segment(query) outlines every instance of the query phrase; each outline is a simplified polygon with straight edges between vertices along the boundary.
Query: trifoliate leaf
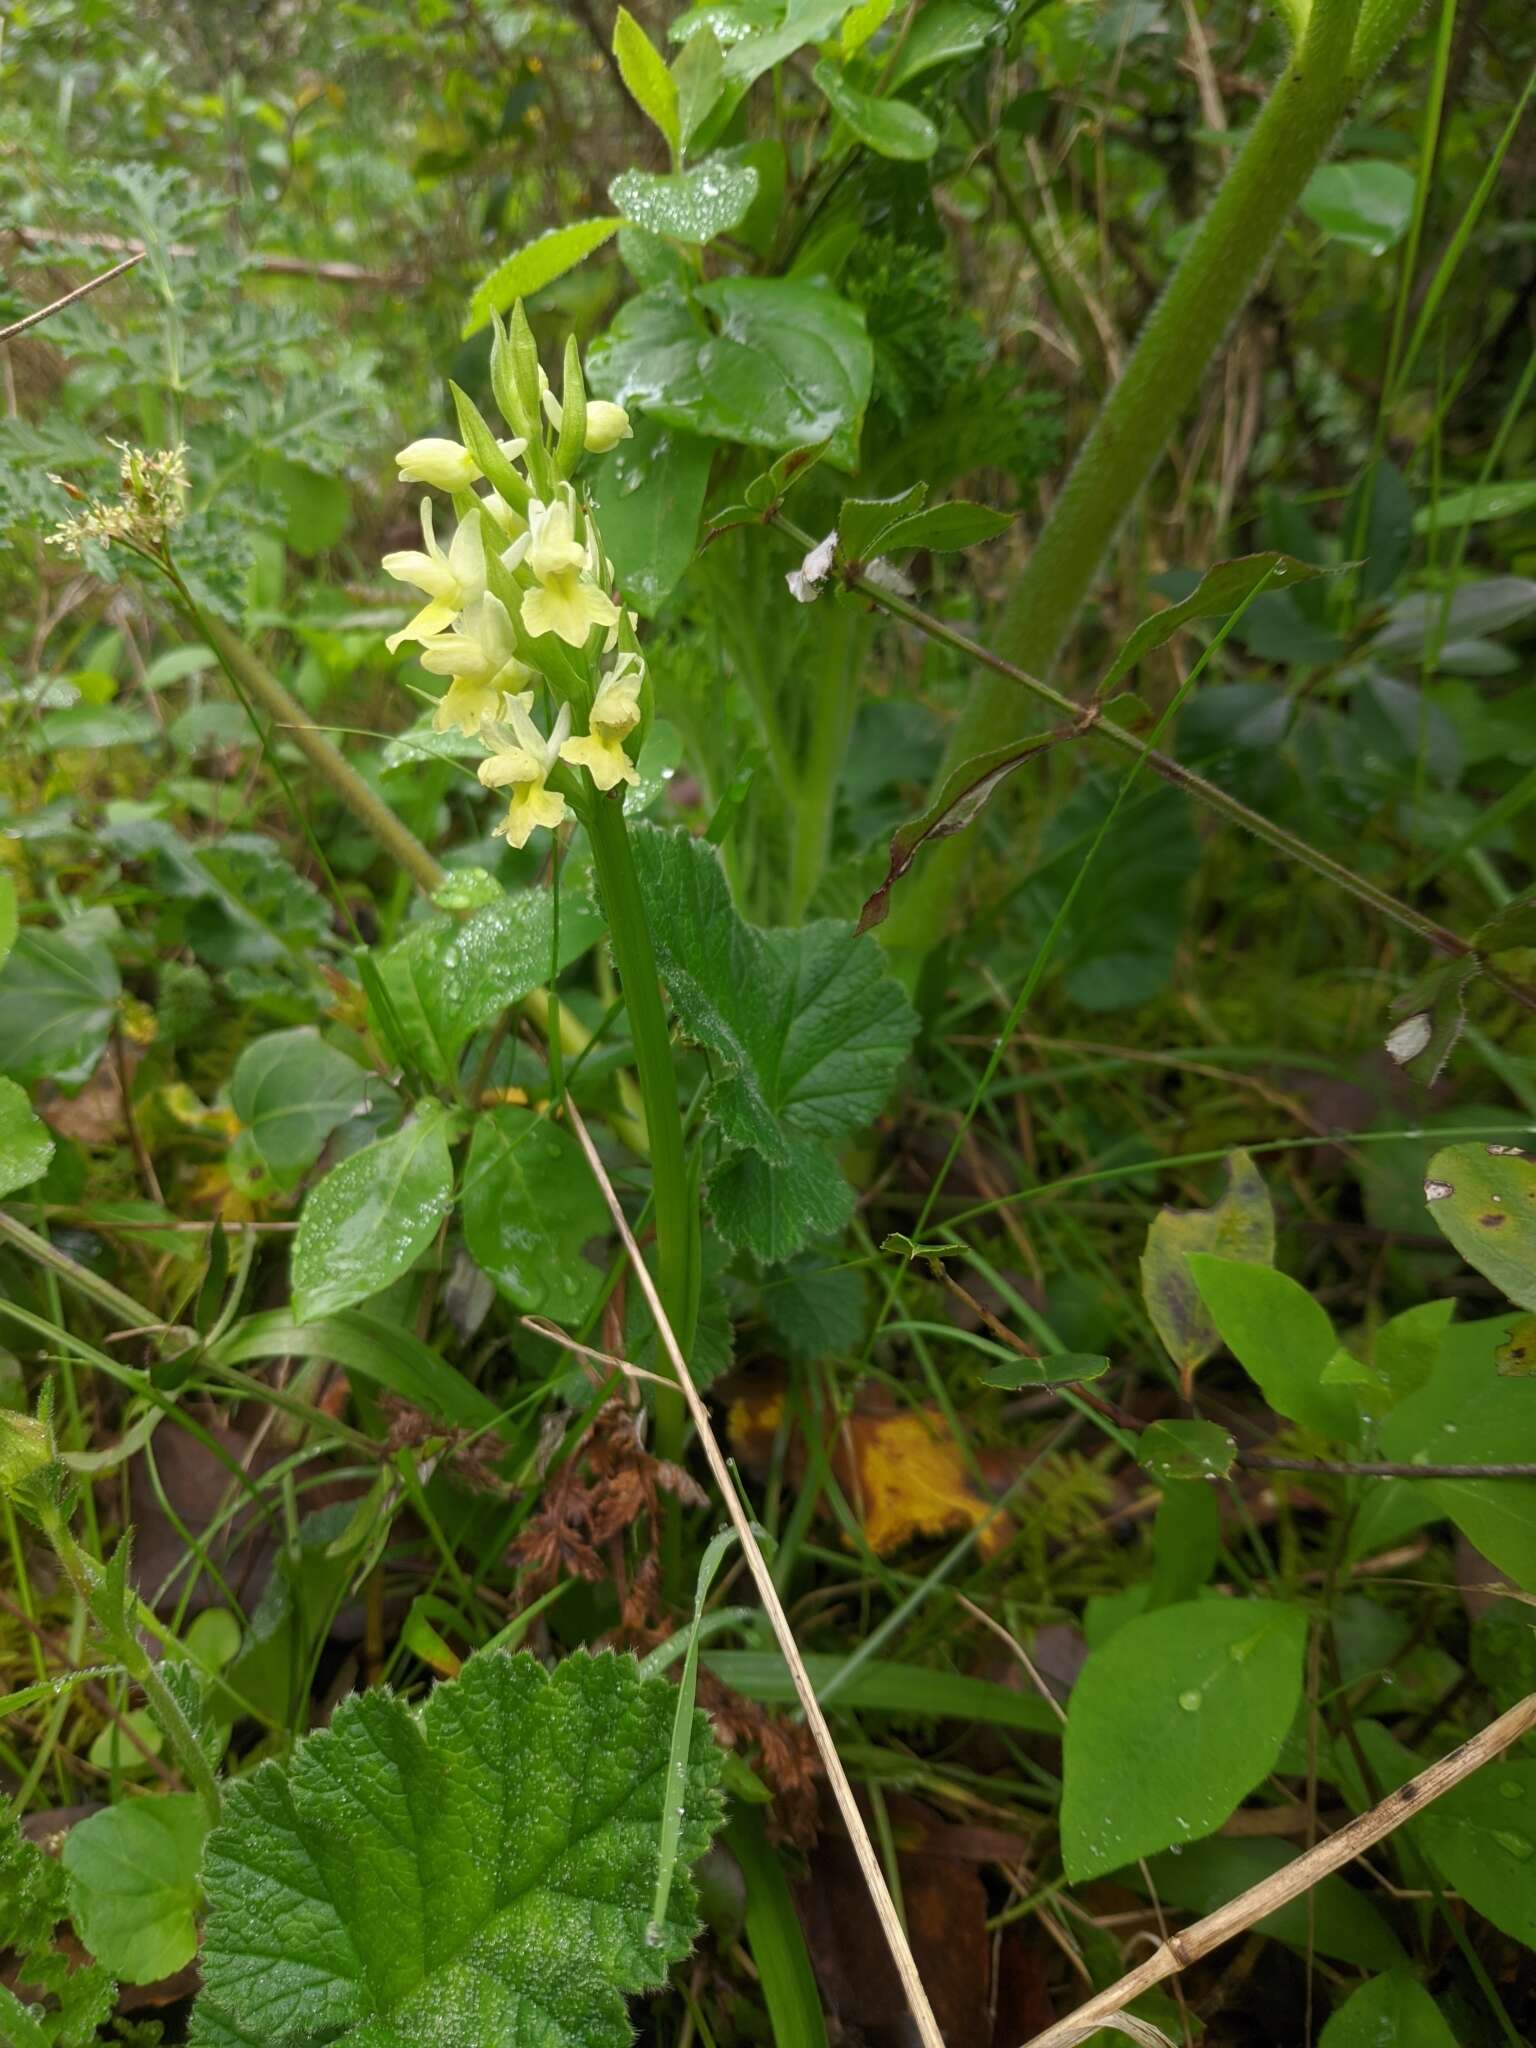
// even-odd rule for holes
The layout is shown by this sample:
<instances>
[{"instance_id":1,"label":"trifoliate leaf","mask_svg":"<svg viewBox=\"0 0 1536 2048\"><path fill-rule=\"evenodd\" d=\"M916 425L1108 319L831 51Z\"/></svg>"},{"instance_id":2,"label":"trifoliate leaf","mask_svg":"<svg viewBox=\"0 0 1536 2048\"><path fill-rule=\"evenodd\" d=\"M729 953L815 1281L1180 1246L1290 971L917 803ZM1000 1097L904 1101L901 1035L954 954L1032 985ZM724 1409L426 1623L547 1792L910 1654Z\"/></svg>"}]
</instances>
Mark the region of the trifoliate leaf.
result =
<instances>
[{"instance_id":1,"label":"trifoliate leaf","mask_svg":"<svg viewBox=\"0 0 1536 2048\"><path fill-rule=\"evenodd\" d=\"M824 919L795 930L765 930L747 924L734 910L719 859L710 847L683 834L645 828L635 833L635 854L652 917L660 971L685 1034L714 1054L715 1077L706 1110L733 1154L711 1176L709 1199L723 1237L765 1261L787 1259L812 1236L833 1235L846 1221L853 1199L828 1146L866 1124L880 1111L916 1028L916 1018L874 943L857 937L847 922Z\"/></svg>"},{"instance_id":2,"label":"trifoliate leaf","mask_svg":"<svg viewBox=\"0 0 1536 2048\"><path fill-rule=\"evenodd\" d=\"M676 1693L666 1681L642 1681L632 1659L576 1654L548 1673L531 1654L480 1653L417 1710L382 1690L346 1699L328 1730L303 1740L287 1768L271 1761L234 1787L208 1846L204 1983L189 2038L199 2048L256 2040L272 2048L419 2048L426 2042L476 2043L476 2048L625 2048L631 2037L622 1994L656 1987L689 1949L698 1923L688 1868L702 1854L719 1819L719 1755L700 1716L691 1746L677 1872L663 1926L650 1930Z\"/></svg>"}]
</instances>

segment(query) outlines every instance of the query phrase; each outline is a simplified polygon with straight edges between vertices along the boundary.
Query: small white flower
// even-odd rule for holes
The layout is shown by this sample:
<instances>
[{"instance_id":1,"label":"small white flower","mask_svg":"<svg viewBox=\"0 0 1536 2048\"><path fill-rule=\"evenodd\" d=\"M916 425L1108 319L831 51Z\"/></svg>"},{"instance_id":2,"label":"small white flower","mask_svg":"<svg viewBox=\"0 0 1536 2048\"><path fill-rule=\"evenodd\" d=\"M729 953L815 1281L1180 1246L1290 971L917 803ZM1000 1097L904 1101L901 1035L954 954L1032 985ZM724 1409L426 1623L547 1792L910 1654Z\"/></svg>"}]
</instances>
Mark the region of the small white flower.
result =
<instances>
[{"instance_id":1,"label":"small white flower","mask_svg":"<svg viewBox=\"0 0 1536 2048\"><path fill-rule=\"evenodd\" d=\"M381 565L387 575L425 592L429 601L407 625L385 641L391 652L406 640L424 640L448 627L459 612L478 601L486 588L483 540L478 516L460 523L446 554L436 540L430 498L422 498L421 519L425 551L401 550L384 556Z\"/></svg>"},{"instance_id":2,"label":"small white flower","mask_svg":"<svg viewBox=\"0 0 1536 2048\"><path fill-rule=\"evenodd\" d=\"M835 529L805 555L799 569L787 573L786 582L791 593L799 603L811 603L820 595L820 588L830 571L837 545L838 536Z\"/></svg>"},{"instance_id":3,"label":"small white flower","mask_svg":"<svg viewBox=\"0 0 1536 2048\"><path fill-rule=\"evenodd\" d=\"M494 750L478 769L479 780L488 788L511 790L507 815L493 830L515 848L525 846L535 827L555 828L568 815L565 797L545 787L547 778L559 759L570 730L570 705L563 705L546 740L530 717L525 699L514 697L505 699L505 721L490 721L481 728L482 738Z\"/></svg>"},{"instance_id":4,"label":"small white flower","mask_svg":"<svg viewBox=\"0 0 1536 2048\"><path fill-rule=\"evenodd\" d=\"M588 736L565 740L560 755L567 762L587 769L600 792L610 792L618 783L637 784L639 776L622 743L641 720L639 697L646 669L639 654L627 651L601 683L590 711Z\"/></svg>"}]
</instances>

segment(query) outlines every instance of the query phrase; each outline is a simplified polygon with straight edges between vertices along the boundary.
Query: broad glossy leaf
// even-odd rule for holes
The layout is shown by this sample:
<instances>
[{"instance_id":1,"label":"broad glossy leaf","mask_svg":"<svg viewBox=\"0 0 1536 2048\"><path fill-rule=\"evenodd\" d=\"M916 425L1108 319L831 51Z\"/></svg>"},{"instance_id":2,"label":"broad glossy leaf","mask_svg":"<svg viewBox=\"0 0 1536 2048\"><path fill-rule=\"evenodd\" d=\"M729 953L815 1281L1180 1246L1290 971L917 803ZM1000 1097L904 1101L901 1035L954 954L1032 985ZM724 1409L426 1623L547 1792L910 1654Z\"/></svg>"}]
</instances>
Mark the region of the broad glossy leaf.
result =
<instances>
[{"instance_id":1,"label":"broad glossy leaf","mask_svg":"<svg viewBox=\"0 0 1536 2048\"><path fill-rule=\"evenodd\" d=\"M1320 2048L1459 2048L1457 2039L1428 1990L1404 1969L1374 1977L1354 1991L1331 2015L1320 2037Z\"/></svg>"},{"instance_id":2,"label":"broad glossy leaf","mask_svg":"<svg viewBox=\"0 0 1536 2048\"><path fill-rule=\"evenodd\" d=\"M1333 1875L1254 1924L1257 1930L1305 1955L1313 1952L1363 1968L1386 1970L1404 1961L1402 1946L1371 1899L1342 1876ZM1270 1838L1210 1839L1186 1846L1179 1855L1163 1854L1152 1861L1149 1875L1161 1905L1202 1916L1290 1865L1300 1851ZM1385 2040L1377 2048L1391 2048Z\"/></svg>"},{"instance_id":3,"label":"broad glossy leaf","mask_svg":"<svg viewBox=\"0 0 1536 2048\"><path fill-rule=\"evenodd\" d=\"M386 1032L397 1031L404 1041L403 1051L431 1078L445 1084L455 1079L460 1052L473 1035L549 979L553 944L553 903L548 889L528 888L459 920L441 917L419 926L374 959L388 1003L388 1014L378 1019ZM577 871L563 883L560 910L560 966L568 965L593 944L603 925L589 897L584 876Z\"/></svg>"},{"instance_id":4,"label":"broad glossy leaf","mask_svg":"<svg viewBox=\"0 0 1536 2048\"><path fill-rule=\"evenodd\" d=\"M1226 1184L1218 1200L1206 1210L1183 1211L1163 1207L1150 1225L1141 1261L1142 1294L1155 1330L1179 1371L1187 1392L1197 1368L1219 1348L1221 1336L1201 1298L1186 1264L1186 1255L1197 1250L1268 1266L1274 1258L1275 1228L1273 1206L1262 1178L1247 1151L1236 1150L1225 1161Z\"/></svg>"},{"instance_id":5,"label":"broad glossy leaf","mask_svg":"<svg viewBox=\"0 0 1536 2048\"><path fill-rule=\"evenodd\" d=\"M477 1115L463 1178L462 1211L465 1240L473 1259L517 1308L565 1323L579 1323L591 1306L604 1276L582 1253L588 1239L606 1237L610 1227L606 1206L577 1143L565 1128L528 1109L504 1106Z\"/></svg>"},{"instance_id":6,"label":"broad glossy leaf","mask_svg":"<svg viewBox=\"0 0 1536 2048\"><path fill-rule=\"evenodd\" d=\"M1426 1807L1413 1831L1449 1885L1500 1931L1536 1950L1536 1761L1496 1760Z\"/></svg>"},{"instance_id":7,"label":"broad glossy leaf","mask_svg":"<svg viewBox=\"0 0 1536 2048\"><path fill-rule=\"evenodd\" d=\"M789 0L786 8L773 10L782 17L775 25L733 41L726 60L727 77L741 86L748 85L808 43L819 42L835 33L852 0ZM709 9L704 16L721 32L723 9Z\"/></svg>"},{"instance_id":8,"label":"broad glossy leaf","mask_svg":"<svg viewBox=\"0 0 1536 2048\"><path fill-rule=\"evenodd\" d=\"M517 300L531 295L580 263L614 234L623 223L622 215L574 223L548 232L505 259L475 289L461 334L465 339L489 323L493 312L503 312Z\"/></svg>"},{"instance_id":9,"label":"broad glossy leaf","mask_svg":"<svg viewBox=\"0 0 1536 2048\"><path fill-rule=\"evenodd\" d=\"M1338 1442L1353 1442L1359 1435L1359 1414L1348 1389L1323 1379L1339 1348L1327 1312L1295 1281L1270 1267L1201 1252L1187 1255L1187 1268L1222 1340L1259 1387L1269 1405L1280 1414Z\"/></svg>"},{"instance_id":10,"label":"broad glossy leaf","mask_svg":"<svg viewBox=\"0 0 1536 2048\"><path fill-rule=\"evenodd\" d=\"M435 1102L426 1102L410 1126L347 1157L312 1188L305 1201L294 1246L291 1273L295 1316L302 1322L368 1299L405 1273L433 1239L453 1197L446 1115Z\"/></svg>"},{"instance_id":11,"label":"broad glossy leaf","mask_svg":"<svg viewBox=\"0 0 1536 2048\"><path fill-rule=\"evenodd\" d=\"M614 564L618 584L628 603L646 617L654 616L684 574L694 554L715 444L648 416L635 421L633 434L592 469L588 484L605 551Z\"/></svg>"},{"instance_id":12,"label":"broad glossy leaf","mask_svg":"<svg viewBox=\"0 0 1536 2048\"><path fill-rule=\"evenodd\" d=\"M200 1904L199 1872L208 1822L201 1800L194 1794L176 1793L127 1801L92 1814L69 1830L61 1857L68 1876L70 1909L84 1944L97 1961L123 1981L144 1985L178 1972L197 1952L197 1916Z\"/></svg>"},{"instance_id":13,"label":"broad glossy leaf","mask_svg":"<svg viewBox=\"0 0 1536 2048\"><path fill-rule=\"evenodd\" d=\"M676 1692L665 1680L643 1681L629 1658L575 1654L548 1673L531 1654L480 1653L457 1678L437 1686L419 1713L383 1690L350 1697L336 1711L330 1729L303 1739L287 1769L270 1762L229 1790L224 1819L208 1841L204 1982L189 2037L200 2048L229 2039L220 2022L287 2048L410 2048L432 2039L510 2048L622 2048L632 2039L623 1994L658 1987L689 1948L697 1925L695 1895L687 1875L718 1823L719 1756L702 1715L695 1726L684 1796L679 1865L664 1924L648 1939L663 1801L676 1797L666 1779Z\"/></svg>"},{"instance_id":14,"label":"broad glossy leaf","mask_svg":"<svg viewBox=\"0 0 1536 2048\"><path fill-rule=\"evenodd\" d=\"M682 146L687 147L719 100L725 81L723 53L719 40L707 26L690 36L672 67L671 75L677 94L679 128Z\"/></svg>"},{"instance_id":15,"label":"broad glossy leaf","mask_svg":"<svg viewBox=\"0 0 1536 2048\"><path fill-rule=\"evenodd\" d=\"M726 278L704 285L690 299L669 288L643 293L625 305L588 358L588 373L593 392L697 434L767 449L791 449L830 440L830 458L848 468L856 458L858 430L873 381L873 352L859 311L827 287L772 279Z\"/></svg>"},{"instance_id":16,"label":"broad glossy leaf","mask_svg":"<svg viewBox=\"0 0 1536 2048\"><path fill-rule=\"evenodd\" d=\"M1073 1883L1095 1877L1143 1856L1211 1834L1273 1768L1300 1700L1307 1623L1304 1611L1272 1601L1212 1600L1169 1606L1130 1621L1088 1658L1070 1697L1064 1750L1063 1861Z\"/></svg>"},{"instance_id":17,"label":"broad glossy leaf","mask_svg":"<svg viewBox=\"0 0 1536 2048\"><path fill-rule=\"evenodd\" d=\"M620 5L616 18L612 49L624 82L637 104L661 132L675 158L681 146L681 136L677 86L661 55L628 9Z\"/></svg>"},{"instance_id":18,"label":"broad glossy leaf","mask_svg":"<svg viewBox=\"0 0 1536 2048\"><path fill-rule=\"evenodd\" d=\"M61 931L25 930L19 934L0 974L0 1069L19 1083L49 1077L66 1084L85 1082L94 1069L109 1038L122 983L105 940L93 933L77 933L66 927Z\"/></svg>"},{"instance_id":19,"label":"broad glossy leaf","mask_svg":"<svg viewBox=\"0 0 1536 2048\"><path fill-rule=\"evenodd\" d=\"M644 829L634 835L637 865L652 914L660 970L684 1033L714 1054L716 1071L706 1110L735 1154L712 1174L709 1196L723 1235L768 1261L786 1258L810 1237L830 1234L846 1220L851 1197L828 1146L871 1120L882 1106L915 1030L915 1016L872 941L856 938L848 924L822 920L798 930L764 930L747 924L735 911L718 857L710 847L681 833Z\"/></svg>"},{"instance_id":20,"label":"broad glossy leaf","mask_svg":"<svg viewBox=\"0 0 1536 2048\"><path fill-rule=\"evenodd\" d=\"M610 198L630 223L650 232L690 244L705 244L737 227L747 215L758 193L758 173L754 167L707 159L686 172L660 176L631 169L617 176L609 187Z\"/></svg>"},{"instance_id":21,"label":"broad glossy leaf","mask_svg":"<svg viewBox=\"0 0 1536 2048\"><path fill-rule=\"evenodd\" d=\"M814 66L813 79L833 109L861 143L882 157L907 161L924 161L936 153L940 134L934 122L919 109L903 101L862 92L850 85L839 68L825 59Z\"/></svg>"},{"instance_id":22,"label":"broad glossy leaf","mask_svg":"<svg viewBox=\"0 0 1536 2048\"><path fill-rule=\"evenodd\" d=\"M33 1110L25 1091L12 1081L0 1079L0 1199L31 1184L46 1172L54 1150L53 1136Z\"/></svg>"},{"instance_id":23,"label":"broad glossy leaf","mask_svg":"<svg viewBox=\"0 0 1536 2048\"><path fill-rule=\"evenodd\" d=\"M1309 179L1299 204L1308 217L1332 238L1376 257L1386 252L1401 238L1411 219L1415 188L1414 175L1400 165L1384 160L1364 159L1322 165Z\"/></svg>"},{"instance_id":24,"label":"broad glossy leaf","mask_svg":"<svg viewBox=\"0 0 1536 2048\"><path fill-rule=\"evenodd\" d=\"M1498 1462L1536 1462L1536 1403L1524 1379L1499 1373L1496 1352L1520 1318L1511 1316L1449 1327L1441 1341L1438 1361L1426 1384L1396 1405L1380 1429L1382 1457L1399 1462L1474 1464ZM1429 1494L1442 1514L1450 1516L1478 1549L1523 1587L1536 1591L1536 1482L1522 1480L1412 1481L1411 1492Z\"/></svg>"},{"instance_id":25,"label":"broad glossy leaf","mask_svg":"<svg viewBox=\"0 0 1536 2048\"><path fill-rule=\"evenodd\" d=\"M900 47L888 88L894 93L929 71L979 53L989 40L996 39L1003 25L1001 17L987 8L973 4L973 0L929 0L916 15Z\"/></svg>"},{"instance_id":26,"label":"broad glossy leaf","mask_svg":"<svg viewBox=\"0 0 1536 2048\"><path fill-rule=\"evenodd\" d=\"M1465 1260L1521 1307L1536 1310L1536 1158L1510 1146L1469 1142L1445 1148L1431 1158L1425 1176L1425 1199L1432 1220Z\"/></svg>"},{"instance_id":27,"label":"broad glossy leaf","mask_svg":"<svg viewBox=\"0 0 1536 2048\"><path fill-rule=\"evenodd\" d=\"M264 1161L278 1177L297 1175L315 1162L334 1128L368 1108L372 1075L323 1039L312 1026L269 1034L247 1046L236 1063L230 1086L231 1103Z\"/></svg>"}]
</instances>

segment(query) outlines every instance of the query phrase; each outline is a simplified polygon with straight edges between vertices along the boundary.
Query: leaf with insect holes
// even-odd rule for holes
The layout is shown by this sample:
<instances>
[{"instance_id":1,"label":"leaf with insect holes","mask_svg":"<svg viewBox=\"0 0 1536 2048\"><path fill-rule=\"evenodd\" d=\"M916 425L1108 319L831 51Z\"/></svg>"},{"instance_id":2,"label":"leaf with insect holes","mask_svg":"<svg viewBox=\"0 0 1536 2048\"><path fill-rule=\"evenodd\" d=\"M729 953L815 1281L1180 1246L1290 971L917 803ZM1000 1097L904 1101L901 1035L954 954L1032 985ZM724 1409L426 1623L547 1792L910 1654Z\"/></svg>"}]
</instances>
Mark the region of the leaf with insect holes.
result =
<instances>
[{"instance_id":1,"label":"leaf with insect holes","mask_svg":"<svg viewBox=\"0 0 1536 2048\"><path fill-rule=\"evenodd\" d=\"M249 2038L280 2048L412 2048L432 2040L498 2048L621 2048L632 2039L623 1994L657 1988L690 1948L698 1922L690 1871L718 1825L721 1758L702 1714L694 1722L675 1875L664 1924L651 1928L676 1693L666 1680L642 1680L631 1658L575 1653L549 1672L530 1654L479 1653L416 1709L380 1690L345 1699L327 1731L304 1738L287 1765L269 1762L228 1790L224 1817L209 1839L205 1875L210 1909L190 2041L198 2048Z\"/></svg>"},{"instance_id":2,"label":"leaf with insect holes","mask_svg":"<svg viewBox=\"0 0 1536 2048\"><path fill-rule=\"evenodd\" d=\"M715 1076L705 1106L729 1153L710 1176L710 1203L722 1236L767 1262L788 1258L813 1237L829 1235L846 1223L853 1197L829 1147L871 1121L885 1101L916 1028L915 1015L876 947L841 921L821 920L794 930L766 930L747 924L736 912L715 850L685 834L644 827L634 834L635 859L650 908L660 971L684 1034L713 1054Z\"/></svg>"},{"instance_id":3,"label":"leaf with insect holes","mask_svg":"<svg viewBox=\"0 0 1536 2048\"><path fill-rule=\"evenodd\" d=\"M1151 1223L1140 1266L1143 1297L1155 1330L1179 1371L1187 1393L1196 1369L1219 1348L1221 1336L1202 1302L1185 1260L1190 1252L1208 1252L1268 1266L1274 1258L1275 1217L1268 1191L1248 1152L1238 1149L1225 1161L1225 1188L1209 1209L1185 1211L1164 1207Z\"/></svg>"},{"instance_id":4,"label":"leaf with insect holes","mask_svg":"<svg viewBox=\"0 0 1536 2048\"><path fill-rule=\"evenodd\" d=\"M1431 1158L1425 1176L1425 1198L1431 1218L1461 1256L1521 1308L1536 1309L1536 1159L1514 1147L1496 1144L1466 1143L1445 1148Z\"/></svg>"}]
</instances>

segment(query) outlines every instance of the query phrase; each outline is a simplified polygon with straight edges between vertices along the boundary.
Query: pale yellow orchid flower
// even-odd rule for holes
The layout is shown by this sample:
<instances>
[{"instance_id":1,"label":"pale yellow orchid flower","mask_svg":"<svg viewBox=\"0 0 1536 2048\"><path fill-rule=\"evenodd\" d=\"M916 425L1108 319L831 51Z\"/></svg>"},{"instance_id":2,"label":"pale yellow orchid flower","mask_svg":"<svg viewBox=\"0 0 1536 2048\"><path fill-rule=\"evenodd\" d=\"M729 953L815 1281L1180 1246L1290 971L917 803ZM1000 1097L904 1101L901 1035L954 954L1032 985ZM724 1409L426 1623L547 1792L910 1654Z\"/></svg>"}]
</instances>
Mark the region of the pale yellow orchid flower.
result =
<instances>
[{"instance_id":1,"label":"pale yellow orchid flower","mask_svg":"<svg viewBox=\"0 0 1536 2048\"><path fill-rule=\"evenodd\" d=\"M518 541L503 558L512 567L512 556L531 570L536 584L524 594L521 610L522 624L533 638L552 631L569 646L581 648L595 625L606 630L618 620L618 608L593 578L593 552L574 538L574 495L565 486L549 505L536 499L530 502L526 546Z\"/></svg>"},{"instance_id":2,"label":"pale yellow orchid flower","mask_svg":"<svg viewBox=\"0 0 1536 2048\"><path fill-rule=\"evenodd\" d=\"M524 847L536 827L555 828L569 813L564 796L546 787L546 779L558 761L571 727L570 705L563 705L547 739L539 732L521 698L505 699L505 721L491 721L481 728L481 737L493 750L477 771L484 787L511 790L507 815L493 830L515 848Z\"/></svg>"},{"instance_id":3,"label":"pale yellow orchid flower","mask_svg":"<svg viewBox=\"0 0 1536 2048\"><path fill-rule=\"evenodd\" d=\"M590 711L588 735L564 741L560 758L571 764L587 768L598 790L607 794L621 782L634 786L639 780L637 770L622 744L639 723L641 714L639 696L645 672L641 656L628 651L601 682Z\"/></svg>"},{"instance_id":4,"label":"pale yellow orchid flower","mask_svg":"<svg viewBox=\"0 0 1536 2048\"><path fill-rule=\"evenodd\" d=\"M532 678L532 671L517 658L514 627L503 603L490 593L463 614L454 631L433 636L421 645L420 660L429 672L454 678L435 709L433 724L438 733L455 727L470 738L477 735L484 720L500 717L504 696L517 694ZM524 710L532 705L531 691L522 696Z\"/></svg>"},{"instance_id":5,"label":"pale yellow orchid flower","mask_svg":"<svg viewBox=\"0 0 1536 2048\"><path fill-rule=\"evenodd\" d=\"M484 546L479 519L473 516L459 524L446 554L435 538L431 499L421 500L421 520L425 551L405 550L384 555L381 566L387 575L425 592L429 601L407 625L386 640L391 653L407 640L425 640L447 628L462 610L478 602L485 590Z\"/></svg>"},{"instance_id":6,"label":"pale yellow orchid flower","mask_svg":"<svg viewBox=\"0 0 1536 2048\"><path fill-rule=\"evenodd\" d=\"M481 478L482 471L474 456L461 443L445 437L425 437L412 442L395 455L399 481L403 483L422 483L451 492L466 490ZM522 439L503 439L497 445L510 462L525 453L526 441Z\"/></svg>"}]
</instances>

